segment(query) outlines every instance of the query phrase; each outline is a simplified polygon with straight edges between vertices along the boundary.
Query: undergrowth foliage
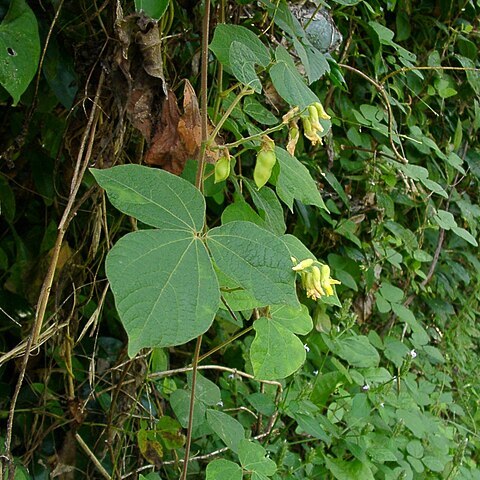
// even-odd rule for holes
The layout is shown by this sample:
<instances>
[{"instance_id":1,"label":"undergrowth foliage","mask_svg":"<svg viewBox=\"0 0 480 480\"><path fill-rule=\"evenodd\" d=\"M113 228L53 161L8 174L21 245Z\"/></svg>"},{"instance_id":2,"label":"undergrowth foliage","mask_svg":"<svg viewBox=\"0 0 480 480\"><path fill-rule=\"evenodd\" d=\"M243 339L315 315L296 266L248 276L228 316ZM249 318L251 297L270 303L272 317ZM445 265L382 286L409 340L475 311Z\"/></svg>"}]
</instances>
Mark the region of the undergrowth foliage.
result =
<instances>
[{"instance_id":1,"label":"undergrowth foliage","mask_svg":"<svg viewBox=\"0 0 480 480\"><path fill-rule=\"evenodd\" d=\"M480 264L478 241L480 226L480 83L478 51L478 5L474 2L332 0L329 5L265 0L193 4L188 1L48 2L40 6L22 0L0 1L1 212L0 267L2 478L221 479L480 479L480 386L477 373L479 360Z\"/></svg>"}]
</instances>

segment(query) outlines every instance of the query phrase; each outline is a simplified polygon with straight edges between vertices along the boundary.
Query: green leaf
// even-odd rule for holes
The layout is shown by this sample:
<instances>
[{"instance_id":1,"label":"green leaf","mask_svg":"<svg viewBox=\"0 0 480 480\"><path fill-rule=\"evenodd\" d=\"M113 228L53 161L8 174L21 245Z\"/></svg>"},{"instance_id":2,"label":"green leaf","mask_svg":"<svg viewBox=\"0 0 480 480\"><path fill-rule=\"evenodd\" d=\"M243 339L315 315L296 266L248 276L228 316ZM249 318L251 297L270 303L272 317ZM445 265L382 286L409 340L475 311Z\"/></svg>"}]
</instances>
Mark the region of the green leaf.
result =
<instances>
[{"instance_id":1,"label":"green leaf","mask_svg":"<svg viewBox=\"0 0 480 480\"><path fill-rule=\"evenodd\" d=\"M392 303L392 309L395 314L399 317L399 319L405 322L414 328L418 326L418 323L412 311L403 305L395 303Z\"/></svg>"},{"instance_id":2,"label":"green leaf","mask_svg":"<svg viewBox=\"0 0 480 480\"><path fill-rule=\"evenodd\" d=\"M286 228L283 209L277 196L270 188L265 186L259 190L254 186L253 182L249 180L245 180L246 185L254 203L258 210L261 218L264 220L266 228L274 233L274 234L281 235L285 232Z\"/></svg>"},{"instance_id":3,"label":"green leaf","mask_svg":"<svg viewBox=\"0 0 480 480\"><path fill-rule=\"evenodd\" d=\"M305 109L311 104L319 101L318 97L313 92L305 83L297 69L284 62L279 62L272 66L269 72L272 82L279 95L288 103L293 107L297 106L301 109Z\"/></svg>"},{"instance_id":4,"label":"green leaf","mask_svg":"<svg viewBox=\"0 0 480 480\"><path fill-rule=\"evenodd\" d=\"M403 421L408 429L418 438L423 438L428 428L425 418L423 414L417 410L397 409L397 417Z\"/></svg>"},{"instance_id":5,"label":"green leaf","mask_svg":"<svg viewBox=\"0 0 480 480\"><path fill-rule=\"evenodd\" d=\"M237 454L239 451L239 444L245 437L245 432L243 427L236 419L225 413L212 409L208 409L206 415L207 421L212 429L226 445L229 448Z\"/></svg>"},{"instance_id":6,"label":"green leaf","mask_svg":"<svg viewBox=\"0 0 480 480\"><path fill-rule=\"evenodd\" d=\"M304 29L296 17L292 13L287 2L277 2L273 3L268 0L260 0L267 10L271 19L285 32L293 38L297 36L304 37L305 35Z\"/></svg>"},{"instance_id":7,"label":"green leaf","mask_svg":"<svg viewBox=\"0 0 480 480\"><path fill-rule=\"evenodd\" d=\"M138 12L144 12L146 16L147 16L155 20L160 20L165 13L167 9L169 4L169 0L135 0L135 10Z\"/></svg>"},{"instance_id":8,"label":"green leaf","mask_svg":"<svg viewBox=\"0 0 480 480\"><path fill-rule=\"evenodd\" d=\"M257 378L268 380L273 380L285 378L293 373L301 367L305 361L306 353L304 346L300 339L278 321L274 319L260 318L254 322L254 327L256 334L250 349L250 359L253 367L254 373Z\"/></svg>"},{"instance_id":9,"label":"green leaf","mask_svg":"<svg viewBox=\"0 0 480 480\"><path fill-rule=\"evenodd\" d=\"M399 288L394 286L387 282L383 282L379 290L379 291L383 298L392 303L397 303L401 302L404 297L404 292Z\"/></svg>"},{"instance_id":10,"label":"green leaf","mask_svg":"<svg viewBox=\"0 0 480 480\"><path fill-rule=\"evenodd\" d=\"M380 43L387 45L392 45L393 43L394 32L391 30L385 27L379 23L374 21L371 21L367 24L375 31L378 36Z\"/></svg>"},{"instance_id":11,"label":"green leaf","mask_svg":"<svg viewBox=\"0 0 480 480\"><path fill-rule=\"evenodd\" d=\"M393 452L387 448L379 446L378 444L373 447L368 449L368 453L371 458L376 462L380 463L389 462L396 462L397 458Z\"/></svg>"},{"instance_id":12,"label":"green leaf","mask_svg":"<svg viewBox=\"0 0 480 480\"><path fill-rule=\"evenodd\" d=\"M181 424L176 420L168 416L161 416L155 426L155 430L158 435L161 439L167 449L171 450L181 448L185 442L185 438L181 431Z\"/></svg>"},{"instance_id":13,"label":"green leaf","mask_svg":"<svg viewBox=\"0 0 480 480\"><path fill-rule=\"evenodd\" d=\"M325 74L331 70L324 54L312 46L303 44L294 37L294 45L295 49L299 55L305 69L308 79L309 84L310 84L321 78Z\"/></svg>"},{"instance_id":14,"label":"green leaf","mask_svg":"<svg viewBox=\"0 0 480 480\"><path fill-rule=\"evenodd\" d=\"M250 310L259 306L259 302L251 291L245 289L236 281L231 277L227 276L224 272L216 268L216 272L221 291L221 295L229 307L234 311ZM223 308L223 301L220 306Z\"/></svg>"},{"instance_id":15,"label":"green leaf","mask_svg":"<svg viewBox=\"0 0 480 480\"><path fill-rule=\"evenodd\" d=\"M291 268L292 264L288 251L283 242L273 234L249 222L232 222L208 231L207 241L208 247L217 267L236 282L242 288L249 291L258 301L258 306L262 306L282 303L298 307L298 301L295 288L295 275Z\"/></svg>"},{"instance_id":16,"label":"green leaf","mask_svg":"<svg viewBox=\"0 0 480 480\"><path fill-rule=\"evenodd\" d=\"M296 237L290 234L286 234L281 237L283 241L289 250L290 256L295 258L299 261L309 258L316 259L315 255Z\"/></svg>"},{"instance_id":17,"label":"green leaf","mask_svg":"<svg viewBox=\"0 0 480 480\"><path fill-rule=\"evenodd\" d=\"M415 439L416 440L411 440L407 445L407 450L409 454L418 459L422 458L424 454L424 448L421 442L420 441Z\"/></svg>"},{"instance_id":18,"label":"green leaf","mask_svg":"<svg viewBox=\"0 0 480 480\"><path fill-rule=\"evenodd\" d=\"M394 363L397 368L400 368L404 361L410 350L405 344L400 341L396 339L388 336L385 340L385 347L384 354L386 358L390 360Z\"/></svg>"},{"instance_id":19,"label":"green leaf","mask_svg":"<svg viewBox=\"0 0 480 480\"><path fill-rule=\"evenodd\" d=\"M352 366L362 368L374 367L378 366L380 359L378 352L371 344L366 336L360 335L337 339L334 343L334 352L341 358L347 361Z\"/></svg>"},{"instance_id":20,"label":"green leaf","mask_svg":"<svg viewBox=\"0 0 480 480\"><path fill-rule=\"evenodd\" d=\"M243 84L252 88L255 92L260 93L262 90L262 85L255 71L256 55L252 50L240 42L234 40L231 44L229 54L229 62L233 75Z\"/></svg>"},{"instance_id":21,"label":"green leaf","mask_svg":"<svg viewBox=\"0 0 480 480\"><path fill-rule=\"evenodd\" d=\"M190 399L191 393L190 391L178 389L173 392L170 396L170 405L179 422L183 428L187 428L188 424L190 407ZM193 422L194 428L205 422L205 415L206 409L203 403L195 402L194 409Z\"/></svg>"},{"instance_id":22,"label":"green leaf","mask_svg":"<svg viewBox=\"0 0 480 480\"><path fill-rule=\"evenodd\" d=\"M275 403L271 396L260 392L256 392L251 394L246 397L247 401L259 412L264 415L271 416L273 415L276 409Z\"/></svg>"},{"instance_id":23,"label":"green leaf","mask_svg":"<svg viewBox=\"0 0 480 480\"><path fill-rule=\"evenodd\" d=\"M441 228L445 230L449 230L453 228L453 227L457 227L457 224L454 217L450 212L443 210L439 209L433 218L434 220L440 227Z\"/></svg>"},{"instance_id":24,"label":"green leaf","mask_svg":"<svg viewBox=\"0 0 480 480\"><path fill-rule=\"evenodd\" d=\"M37 21L34 13L24 0L12 0L8 11L0 25L0 84L12 96L14 105L16 105L36 73L40 54L40 41Z\"/></svg>"},{"instance_id":25,"label":"green leaf","mask_svg":"<svg viewBox=\"0 0 480 480\"><path fill-rule=\"evenodd\" d=\"M241 480L243 476L242 469L239 465L233 462L227 460L221 459L216 459L211 462L207 465L206 472L206 480Z\"/></svg>"},{"instance_id":26,"label":"green leaf","mask_svg":"<svg viewBox=\"0 0 480 480\"><path fill-rule=\"evenodd\" d=\"M337 480L375 480L372 472L368 465L356 459L347 461L340 459L331 459L326 456L325 463L327 468Z\"/></svg>"},{"instance_id":27,"label":"green leaf","mask_svg":"<svg viewBox=\"0 0 480 480\"><path fill-rule=\"evenodd\" d=\"M420 166L409 164L403 165L398 163L398 168L403 171L406 176L415 180L419 180L420 181L428 179L428 170L425 168Z\"/></svg>"},{"instance_id":28,"label":"green leaf","mask_svg":"<svg viewBox=\"0 0 480 480\"><path fill-rule=\"evenodd\" d=\"M166 171L137 165L125 165L103 170L92 169L91 171L100 186L105 189L111 202L117 209L126 214L134 217L146 224L164 229L177 230L201 231L204 223L205 209L205 201L201 193L189 182Z\"/></svg>"},{"instance_id":29,"label":"green leaf","mask_svg":"<svg viewBox=\"0 0 480 480\"><path fill-rule=\"evenodd\" d=\"M328 445L332 444L331 443L331 438L326 432L319 420L322 416L316 416L309 413L304 413L299 411L292 414L298 425L297 432L302 431L324 442Z\"/></svg>"},{"instance_id":30,"label":"green leaf","mask_svg":"<svg viewBox=\"0 0 480 480\"><path fill-rule=\"evenodd\" d=\"M110 282L118 312L129 338L129 354L132 356L142 348L180 345L204 333L210 326L219 306L219 288L216 276L204 244L188 232L175 230L146 230L131 233L121 238L108 254L106 265L107 276Z\"/></svg>"},{"instance_id":31,"label":"green leaf","mask_svg":"<svg viewBox=\"0 0 480 480\"><path fill-rule=\"evenodd\" d=\"M235 221L245 221L254 223L262 228L266 228L265 222L254 210L251 206L242 199L238 199L233 203L232 203L226 207L222 214L221 218L222 224L224 224Z\"/></svg>"},{"instance_id":32,"label":"green leaf","mask_svg":"<svg viewBox=\"0 0 480 480\"><path fill-rule=\"evenodd\" d=\"M425 345L423 348L425 352L430 358L431 363L434 364L444 364L445 360L442 354L439 349L431 345Z\"/></svg>"},{"instance_id":33,"label":"green leaf","mask_svg":"<svg viewBox=\"0 0 480 480\"><path fill-rule=\"evenodd\" d=\"M443 197L444 198L448 198L448 194L447 193L440 184L429 179L425 179L421 180L421 182L426 188L435 193Z\"/></svg>"},{"instance_id":34,"label":"green leaf","mask_svg":"<svg viewBox=\"0 0 480 480\"><path fill-rule=\"evenodd\" d=\"M331 394L336 390L338 386L342 385L345 381L345 377L342 373L337 371L329 372L319 375L316 380L310 398L312 402L316 405L321 408L325 407L327 405L327 401Z\"/></svg>"},{"instance_id":35,"label":"green leaf","mask_svg":"<svg viewBox=\"0 0 480 480\"><path fill-rule=\"evenodd\" d=\"M279 122L273 113L262 105L262 104L250 96L248 96L244 99L243 108L243 112L261 124L269 126L278 124Z\"/></svg>"},{"instance_id":36,"label":"green leaf","mask_svg":"<svg viewBox=\"0 0 480 480\"><path fill-rule=\"evenodd\" d=\"M219 404L221 401L221 395L219 387L214 383L200 374L197 374L197 379L196 383L195 396L196 400L201 402L208 406L213 406ZM192 375L190 371L187 375L187 379L189 388L191 389L191 385Z\"/></svg>"},{"instance_id":37,"label":"green leaf","mask_svg":"<svg viewBox=\"0 0 480 480\"><path fill-rule=\"evenodd\" d=\"M452 226L452 231L458 236L462 238L469 243L474 246L478 246L478 243L476 239L465 229L461 227L455 226L453 228Z\"/></svg>"},{"instance_id":38,"label":"green leaf","mask_svg":"<svg viewBox=\"0 0 480 480\"><path fill-rule=\"evenodd\" d=\"M302 304L299 308L283 305L272 306L270 309L270 314L273 319L295 334L306 335L313 329L313 323L307 307Z\"/></svg>"},{"instance_id":39,"label":"green leaf","mask_svg":"<svg viewBox=\"0 0 480 480\"><path fill-rule=\"evenodd\" d=\"M325 205L315 182L306 167L284 149L277 147L275 149L278 163L280 167L280 171L277 182L277 193L281 200L292 210L294 198L307 205L313 205L328 211Z\"/></svg>"},{"instance_id":40,"label":"green leaf","mask_svg":"<svg viewBox=\"0 0 480 480\"><path fill-rule=\"evenodd\" d=\"M274 461L266 457L266 450L260 445L249 440L244 439L240 441L238 453L240 462L245 470L259 474L262 474L268 476L275 474L277 467Z\"/></svg>"},{"instance_id":41,"label":"green leaf","mask_svg":"<svg viewBox=\"0 0 480 480\"><path fill-rule=\"evenodd\" d=\"M246 28L241 26L235 25L219 24L216 28L212 41L209 48L213 51L218 60L225 66L230 67L230 50L232 42L239 42L249 49L255 55L255 63L265 67L270 63L271 58L267 49L254 33Z\"/></svg>"},{"instance_id":42,"label":"green leaf","mask_svg":"<svg viewBox=\"0 0 480 480\"><path fill-rule=\"evenodd\" d=\"M422 460L423 464L431 471L440 473L444 471L446 463L448 462L448 459L441 459L435 456L431 455L426 455Z\"/></svg>"}]
</instances>

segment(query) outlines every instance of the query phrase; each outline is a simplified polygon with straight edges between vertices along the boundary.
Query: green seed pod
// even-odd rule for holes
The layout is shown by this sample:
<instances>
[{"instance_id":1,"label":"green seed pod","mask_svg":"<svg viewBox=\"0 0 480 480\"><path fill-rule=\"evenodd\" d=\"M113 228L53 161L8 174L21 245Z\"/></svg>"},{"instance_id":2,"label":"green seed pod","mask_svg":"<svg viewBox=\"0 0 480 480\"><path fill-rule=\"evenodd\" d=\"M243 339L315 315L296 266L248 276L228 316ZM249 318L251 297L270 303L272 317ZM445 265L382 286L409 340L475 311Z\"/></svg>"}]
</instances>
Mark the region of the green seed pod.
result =
<instances>
[{"instance_id":1,"label":"green seed pod","mask_svg":"<svg viewBox=\"0 0 480 480\"><path fill-rule=\"evenodd\" d=\"M224 155L216 162L215 167L215 178L214 183L218 183L227 179L230 173L230 158Z\"/></svg>"},{"instance_id":2,"label":"green seed pod","mask_svg":"<svg viewBox=\"0 0 480 480\"><path fill-rule=\"evenodd\" d=\"M265 185L269 179L272 173L272 170L276 162L276 155L274 150L264 151L266 150L261 150L258 154L256 159L256 163L254 171L254 180L257 187L259 189Z\"/></svg>"}]
</instances>

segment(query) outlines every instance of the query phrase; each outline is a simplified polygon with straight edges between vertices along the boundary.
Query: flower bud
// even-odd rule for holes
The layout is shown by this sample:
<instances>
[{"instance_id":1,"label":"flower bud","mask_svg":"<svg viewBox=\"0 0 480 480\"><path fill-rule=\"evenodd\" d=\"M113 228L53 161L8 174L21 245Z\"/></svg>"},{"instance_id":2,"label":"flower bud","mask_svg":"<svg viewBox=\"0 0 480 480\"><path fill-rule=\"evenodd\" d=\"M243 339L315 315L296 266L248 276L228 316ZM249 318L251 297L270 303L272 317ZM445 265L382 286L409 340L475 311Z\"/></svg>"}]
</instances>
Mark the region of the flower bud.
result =
<instances>
[{"instance_id":1,"label":"flower bud","mask_svg":"<svg viewBox=\"0 0 480 480\"><path fill-rule=\"evenodd\" d=\"M325 111L323 105L319 102L315 102L314 105L318 113L319 118L323 119L324 120L330 120L331 118Z\"/></svg>"},{"instance_id":2,"label":"flower bud","mask_svg":"<svg viewBox=\"0 0 480 480\"><path fill-rule=\"evenodd\" d=\"M300 271L304 270L309 267L313 265L314 261L314 259L310 258L306 258L308 259L303 260L298 264L291 268L295 271Z\"/></svg>"}]
</instances>

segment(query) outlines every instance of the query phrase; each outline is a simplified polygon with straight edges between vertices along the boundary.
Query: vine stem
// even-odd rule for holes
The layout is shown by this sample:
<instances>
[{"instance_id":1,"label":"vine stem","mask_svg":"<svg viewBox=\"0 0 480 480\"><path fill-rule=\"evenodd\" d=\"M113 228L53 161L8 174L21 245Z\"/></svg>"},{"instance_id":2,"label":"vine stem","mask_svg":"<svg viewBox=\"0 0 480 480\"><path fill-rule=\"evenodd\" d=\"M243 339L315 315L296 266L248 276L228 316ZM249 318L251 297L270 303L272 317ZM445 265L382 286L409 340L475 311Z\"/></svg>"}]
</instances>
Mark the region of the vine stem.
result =
<instances>
[{"instance_id":1,"label":"vine stem","mask_svg":"<svg viewBox=\"0 0 480 480\"><path fill-rule=\"evenodd\" d=\"M186 443L185 447L185 451L183 463L183 467L182 474L179 480L186 480L188 469L192 435L193 420L195 397L195 392L198 368L198 361L200 353L200 349L202 340L201 334L197 339L195 349L192 366L192 380L188 422Z\"/></svg>"},{"instance_id":2,"label":"vine stem","mask_svg":"<svg viewBox=\"0 0 480 480\"><path fill-rule=\"evenodd\" d=\"M208 139L208 113L207 109L208 105L208 52L209 36L210 14L210 0L205 0L205 8L202 26L202 41L201 64L201 126L202 142L198 160L198 167L196 177L196 187L203 192L203 173L205 165L205 158Z\"/></svg>"},{"instance_id":3,"label":"vine stem","mask_svg":"<svg viewBox=\"0 0 480 480\"><path fill-rule=\"evenodd\" d=\"M202 142L200 150L195 185L203 194L203 175L205 164L205 158L208 139L208 53L210 18L210 0L205 0L205 8L202 26L202 41L201 64L201 126ZM192 435L193 419L195 400L195 394L197 375L197 370L202 340L202 334L197 339L192 364L192 378L187 433L182 473L179 480L186 480L188 469Z\"/></svg>"}]
</instances>

